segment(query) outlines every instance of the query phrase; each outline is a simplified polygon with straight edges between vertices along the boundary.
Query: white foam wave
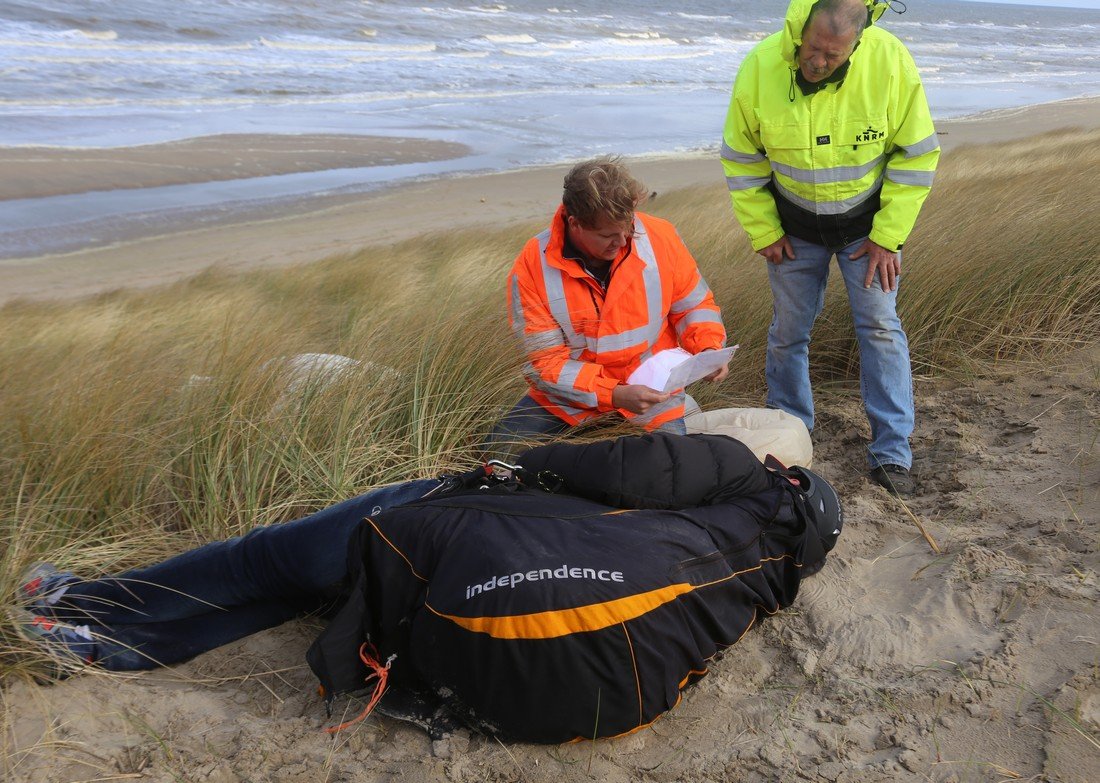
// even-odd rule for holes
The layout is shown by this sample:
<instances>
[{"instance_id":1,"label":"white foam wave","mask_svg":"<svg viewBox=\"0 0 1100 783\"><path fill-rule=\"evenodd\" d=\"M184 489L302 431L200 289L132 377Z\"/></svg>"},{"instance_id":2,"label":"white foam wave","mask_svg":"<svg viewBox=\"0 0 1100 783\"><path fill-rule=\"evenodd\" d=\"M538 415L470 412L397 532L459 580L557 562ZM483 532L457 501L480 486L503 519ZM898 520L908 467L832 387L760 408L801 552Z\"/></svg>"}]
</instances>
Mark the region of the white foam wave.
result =
<instances>
[{"instance_id":1,"label":"white foam wave","mask_svg":"<svg viewBox=\"0 0 1100 783\"><path fill-rule=\"evenodd\" d=\"M115 41L118 37L118 33L113 30L94 31L79 29L76 32L85 37L92 40L107 41Z\"/></svg>"},{"instance_id":2,"label":"white foam wave","mask_svg":"<svg viewBox=\"0 0 1100 783\"><path fill-rule=\"evenodd\" d=\"M528 58L545 58L557 56L555 52L546 50L534 50L530 49L524 50L505 49L501 49L501 54L508 56Z\"/></svg>"},{"instance_id":3,"label":"white foam wave","mask_svg":"<svg viewBox=\"0 0 1100 783\"><path fill-rule=\"evenodd\" d=\"M498 34L487 34L482 37L490 42L507 44L524 43L536 44L539 41L527 34L512 35Z\"/></svg>"},{"instance_id":4,"label":"white foam wave","mask_svg":"<svg viewBox=\"0 0 1100 783\"><path fill-rule=\"evenodd\" d=\"M660 37L658 33L658 36L654 38L629 38L617 37L604 39L603 43L619 46L677 46L678 42L672 39ZM616 36L620 35L616 32Z\"/></svg>"},{"instance_id":5,"label":"white foam wave","mask_svg":"<svg viewBox=\"0 0 1100 783\"><path fill-rule=\"evenodd\" d=\"M683 12L676 12L675 16L685 19L704 21L728 21L733 19L734 17L727 15L716 15L694 14Z\"/></svg>"}]
</instances>

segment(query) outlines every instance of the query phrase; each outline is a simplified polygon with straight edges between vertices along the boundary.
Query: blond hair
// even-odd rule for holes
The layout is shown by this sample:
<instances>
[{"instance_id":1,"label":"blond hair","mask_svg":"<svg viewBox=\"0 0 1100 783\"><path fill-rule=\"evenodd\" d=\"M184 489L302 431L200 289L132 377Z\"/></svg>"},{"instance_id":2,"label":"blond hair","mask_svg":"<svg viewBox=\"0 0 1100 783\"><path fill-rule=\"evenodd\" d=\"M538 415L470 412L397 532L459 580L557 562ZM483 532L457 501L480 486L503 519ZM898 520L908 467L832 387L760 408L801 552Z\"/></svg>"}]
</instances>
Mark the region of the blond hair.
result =
<instances>
[{"instance_id":1,"label":"blond hair","mask_svg":"<svg viewBox=\"0 0 1100 783\"><path fill-rule=\"evenodd\" d=\"M631 221L637 206L645 200L648 192L642 183L633 178L621 161L621 157L609 155L577 163L565 177L562 201L567 214L573 216L586 228L593 228L605 217L618 225Z\"/></svg>"}]
</instances>

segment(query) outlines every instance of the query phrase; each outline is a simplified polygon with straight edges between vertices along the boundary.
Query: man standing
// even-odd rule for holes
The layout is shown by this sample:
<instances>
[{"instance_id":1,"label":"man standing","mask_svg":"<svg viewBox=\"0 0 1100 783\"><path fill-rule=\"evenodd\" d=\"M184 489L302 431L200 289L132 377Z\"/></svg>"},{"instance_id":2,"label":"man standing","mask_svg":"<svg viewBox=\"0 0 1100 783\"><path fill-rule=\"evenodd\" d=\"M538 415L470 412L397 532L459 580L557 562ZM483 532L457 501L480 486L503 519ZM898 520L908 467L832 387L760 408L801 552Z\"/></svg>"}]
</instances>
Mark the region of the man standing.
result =
<instances>
[{"instance_id":1,"label":"man standing","mask_svg":"<svg viewBox=\"0 0 1100 783\"><path fill-rule=\"evenodd\" d=\"M913 494L911 436L914 416L908 343L895 309L903 247L932 184L940 149L918 72L909 52L896 37L871 25L889 4L876 0L792 0L782 30L759 43L745 58L737 76L725 125L722 158L736 216L750 238L755 251L767 259L775 312L769 332L766 369L769 405L799 416L812 431L814 412L808 365L810 330L822 308L830 260L834 253L845 282L861 357L861 388L872 437L869 449L870 477L895 495Z\"/></svg>"},{"instance_id":2,"label":"man standing","mask_svg":"<svg viewBox=\"0 0 1100 783\"><path fill-rule=\"evenodd\" d=\"M546 230L530 240L516 259L508 280L509 316L528 360L524 370L530 390L495 429L487 444L491 449L511 442L557 433L595 417L616 411L646 429L684 434L685 392L666 393L626 381L639 364L662 350L680 347L691 354L724 347L726 336L719 308L689 251L670 222L635 211L648 192L614 156L577 163L565 177L562 203ZM720 381L728 374L728 365L707 376L710 381Z\"/></svg>"}]
</instances>

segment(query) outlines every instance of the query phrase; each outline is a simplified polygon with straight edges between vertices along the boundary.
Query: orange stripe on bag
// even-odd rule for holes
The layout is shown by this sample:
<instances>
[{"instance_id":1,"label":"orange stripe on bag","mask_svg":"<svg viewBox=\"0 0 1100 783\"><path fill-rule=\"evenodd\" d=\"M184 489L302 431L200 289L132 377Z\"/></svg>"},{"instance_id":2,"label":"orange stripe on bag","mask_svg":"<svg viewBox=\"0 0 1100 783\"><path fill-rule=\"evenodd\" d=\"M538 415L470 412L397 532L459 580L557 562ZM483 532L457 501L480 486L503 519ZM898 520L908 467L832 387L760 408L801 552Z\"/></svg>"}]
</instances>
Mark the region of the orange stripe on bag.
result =
<instances>
[{"instance_id":1,"label":"orange stripe on bag","mask_svg":"<svg viewBox=\"0 0 1100 783\"><path fill-rule=\"evenodd\" d=\"M695 589L692 585L684 583L672 585L645 593L629 596L611 601L574 608L503 617L465 617L443 614L429 607L434 613L472 632L486 633L495 638L512 639L545 639L598 630L639 617L676 598Z\"/></svg>"}]
</instances>

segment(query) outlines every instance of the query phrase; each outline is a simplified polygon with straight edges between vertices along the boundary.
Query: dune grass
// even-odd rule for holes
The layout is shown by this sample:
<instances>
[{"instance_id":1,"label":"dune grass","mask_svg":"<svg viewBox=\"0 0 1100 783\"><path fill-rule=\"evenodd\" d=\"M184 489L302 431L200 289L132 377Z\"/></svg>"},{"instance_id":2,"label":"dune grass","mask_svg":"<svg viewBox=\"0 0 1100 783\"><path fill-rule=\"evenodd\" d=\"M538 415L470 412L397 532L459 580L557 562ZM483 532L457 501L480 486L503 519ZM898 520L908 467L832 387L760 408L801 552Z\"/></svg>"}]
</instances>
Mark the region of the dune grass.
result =
<instances>
[{"instance_id":1,"label":"dune grass","mask_svg":"<svg viewBox=\"0 0 1100 783\"><path fill-rule=\"evenodd\" d=\"M503 276L524 241L542 226L528 225L491 232L440 234L338 257L310 266L230 275L212 271L162 290L118 292L76 302L11 304L0 311L0 605L13 603L18 576L33 560L46 558L90 576L148 562L209 540L292 518L380 484L472 464L479 438L522 392L521 358L508 331L503 300ZM1003 359L1040 361L1091 342L1100 334L1100 231L1091 213L1100 196L1100 132L1070 132L994 147L964 148L944 158L932 196L906 249L900 306L918 374L976 373ZM659 195L646 209L676 223L722 305L731 340L743 346L724 386L692 389L705 408L762 402L765 335L771 315L765 268L735 224L721 184ZM835 278L811 348L814 375L821 383L853 383L858 377L858 358L844 296ZM364 363L326 386L309 377L291 386L283 358L305 352L347 355ZM0 677L26 671L24 647L13 640L0 645ZM7 614L0 612L0 635L13 639Z\"/></svg>"}]
</instances>

